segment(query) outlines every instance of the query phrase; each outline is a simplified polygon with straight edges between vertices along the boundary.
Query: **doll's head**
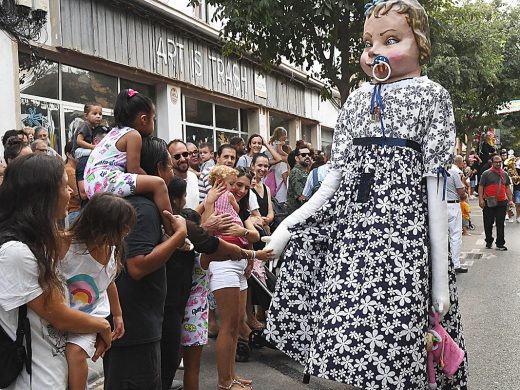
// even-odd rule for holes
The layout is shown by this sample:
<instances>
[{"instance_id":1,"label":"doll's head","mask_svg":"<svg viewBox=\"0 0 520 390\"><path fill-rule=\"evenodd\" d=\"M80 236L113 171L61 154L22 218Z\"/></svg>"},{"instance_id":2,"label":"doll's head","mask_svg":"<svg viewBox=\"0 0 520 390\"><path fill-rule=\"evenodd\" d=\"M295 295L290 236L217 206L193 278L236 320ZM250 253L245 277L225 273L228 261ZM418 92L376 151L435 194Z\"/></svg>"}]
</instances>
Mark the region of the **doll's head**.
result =
<instances>
[{"instance_id":1,"label":"doll's head","mask_svg":"<svg viewBox=\"0 0 520 390\"><path fill-rule=\"evenodd\" d=\"M423 7L415 0L375 0L366 6L366 18L363 39L365 43L365 49L361 58L361 65L366 74L372 76L372 65L376 56L381 55L389 59L392 75L389 81L420 75L420 67L428 62L431 55L431 48L428 19L427 15Z\"/></svg>"},{"instance_id":2,"label":"doll's head","mask_svg":"<svg viewBox=\"0 0 520 390\"><path fill-rule=\"evenodd\" d=\"M218 179L219 180L225 183L228 191L230 191L237 179L238 173L236 169L223 165L218 165L213 167L211 171L209 172L208 177L208 181L213 187Z\"/></svg>"}]
</instances>

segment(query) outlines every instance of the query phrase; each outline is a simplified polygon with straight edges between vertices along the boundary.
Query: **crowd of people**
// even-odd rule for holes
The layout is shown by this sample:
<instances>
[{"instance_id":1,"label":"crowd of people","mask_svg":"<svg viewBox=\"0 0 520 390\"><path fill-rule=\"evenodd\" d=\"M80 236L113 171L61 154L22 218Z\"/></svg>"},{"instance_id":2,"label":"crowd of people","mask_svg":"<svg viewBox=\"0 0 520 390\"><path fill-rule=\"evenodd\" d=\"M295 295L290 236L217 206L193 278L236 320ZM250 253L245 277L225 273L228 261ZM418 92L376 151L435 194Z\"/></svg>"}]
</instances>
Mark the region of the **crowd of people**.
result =
<instances>
[{"instance_id":1,"label":"crowd of people","mask_svg":"<svg viewBox=\"0 0 520 390\"><path fill-rule=\"evenodd\" d=\"M65 147L65 161L51 149L45 129L8 130L2 138L6 168L0 192L1 207L0 238L0 261L4 274L0 281L0 324L13 338L17 328L16 308L27 305L32 327L32 375L22 372L12 388L28 383L57 388L84 389L87 379L87 358L103 358L106 388L120 388L124 382L136 388L170 388L181 360L184 366L184 389L198 389L201 353L209 337L216 337L218 388L227 389L251 388L252 381L236 375L235 360L241 360L240 348L248 348L265 327L265 310L251 285L251 273L265 285L267 271L264 261L274 258L259 238L270 235L284 218L299 208L318 190L330 169L331 146L321 152L302 139L292 149L287 143L287 130L278 126L267 143L260 134L251 134L247 141L237 136L214 151L211 143L192 144L176 138L168 143L153 136L154 105L133 89L123 91L116 102L116 125L112 130L102 125L101 107L95 103L86 104L84 120ZM451 254L456 273L468 272L460 263L461 238L474 228L468 200L478 198L483 211L487 247L505 251L504 220L520 223L520 158L503 149L498 153L485 144L477 154L473 149L465 157L457 155L447 177L446 193Z\"/></svg>"},{"instance_id":2,"label":"crowd of people","mask_svg":"<svg viewBox=\"0 0 520 390\"><path fill-rule=\"evenodd\" d=\"M494 243L497 250L507 251L504 230L506 221L520 223L520 157L515 156L514 150L501 149L497 150L488 143L488 138L485 137L478 154L473 148L467 154L465 158L461 155L457 155L449 172L447 191L450 242L453 261L457 273L467 273L468 269L460 265L460 250L463 236L471 235L470 231L475 228L471 220L471 208L468 200L478 199L478 205L483 211L483 222L485 237L486 249L492 249ZM493 235L493 227L496 227L496 239Z\"/></svg>"},{"instance_id":3,"label":"crowd of people","mask_svg":"<svg viewBox=\"0 0 520 390\"><path fill-rule=\"evenodd\" d=\"M3 137L6 166L0 190L0 335L3 345L25 339L25 350L15 349L14 359L26 356L25 366L11 365L0 372L1 385L10 389L85 389L88 359L103 357L105 389L170 389L182 356L185 389L198 389L201 353L210 336L216 336L217 389L227 390L252 389L252 379L239 376L234 362L241 358L244 347L269 343L304 365L305 373L367 389L451 388L467 388L467 361L455 274L465 271L460 265L460 237L472 227L466 198L478 196L482 209L487 248L506 250L504 232L506 214L512 221L515 203L517 222L520 201L518 159L496 151L487 141L465 158L457 155L449 168L455 143L455 121L448 91L420 73L431 54L428 19L424 8L414 0L375 0L366 5L361 68L372 79L351 94L339 114L334 148L319 152L303 139L290 149L285 128L276 128L268 141L258 134L232 139L214 151L212 143L192 144L176 139L167 142L153 136L155 108L150 99L131 88L119 92L114 109L115 125L111 130L101 126L102 110L98 103L85 104L84 120L66 147L66 163L49 146L46 129L9 130ZM284 258L267 315L253 287L270 277L265 262L277 257ZM435 369L432 361L434 348L443 355ZM431 327L442 330L442 338L429 331ZM424 333L431 335L429 347Z\"/></svg>"},{"instance_id":4,"label":"crowd of people","mask_svg":"<svg viewBox=\"0 0 520 390\"><path fill-rule=\"evenodd\" d=\"M84 389L87 381L87 359L103 358L105 388L170 389L181 358L184 368L184 389L198 389L201 352L209 337L216 337L218 389L251 389L252 381L237 375L234 360L241 360L240 351L258 342L265 324L265 310L251 285L251 273L261 283L266 283L266 261L274 258L260 238L271 234L282 219L311 197L325 177L331 146L320 152L301 139L293 150L287 143L287 130L279 126L267 143L260 134L252 134L247 141L237 136L214 151L212 143L194 144L175 139L168 143L152 135L155 111L152 100L129 88L118 95L114 111L116 124L111 130L102 124L102 107L96 103L85 104L83 119L64 148L65 161L51 148L45 128L10 130L3 135L5 168L0 189L0 265L4 272L0 280L0 324L12 338L17 333L17 309L26 306L31 325L32 369L23 371L8 388L21 388L29 382L36 388Z\"/></svg>"}]
</instances>

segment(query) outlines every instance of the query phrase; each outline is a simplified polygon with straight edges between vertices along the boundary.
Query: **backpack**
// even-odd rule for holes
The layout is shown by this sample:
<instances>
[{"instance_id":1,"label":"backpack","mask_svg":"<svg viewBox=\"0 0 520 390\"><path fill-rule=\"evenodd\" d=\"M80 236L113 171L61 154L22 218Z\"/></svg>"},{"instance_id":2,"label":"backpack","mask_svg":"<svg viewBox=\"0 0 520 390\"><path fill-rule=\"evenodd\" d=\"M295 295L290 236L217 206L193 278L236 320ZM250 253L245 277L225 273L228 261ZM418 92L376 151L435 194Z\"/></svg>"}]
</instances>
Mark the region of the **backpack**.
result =
<instances>
[{"instance_id":1,"label":"backpack","mask_svg":"<svg viewBox=\"0 0 520 390\"><path fill-rule=\"evenodd\" d=\"M271 229L272 233L279 225L288 215L288 212L285 204L284 203L280 203L276 198L272 197L272 205L274 213L274 218L270 225Z\"/></svg>"},{"instance_id":2,"label":"backpack","mask_svg":"<svg viewBox=\"0 0 520 390\"><path fill-rule=\"evenodd\" d=\"M30 377L32 374L32 360L31 337L30 321L27 317L27 305L25 304L19 307L17 330L16 331L16 339L12 340L1 325L0 328L0 389L6 388L15 381L22 371L25 364L25 368ZM0 246L9 241L13 240L17 240L14 235L8 233L0 237ZM26 346L22 345L25 337Z\"/></svg>"}]
</instances>

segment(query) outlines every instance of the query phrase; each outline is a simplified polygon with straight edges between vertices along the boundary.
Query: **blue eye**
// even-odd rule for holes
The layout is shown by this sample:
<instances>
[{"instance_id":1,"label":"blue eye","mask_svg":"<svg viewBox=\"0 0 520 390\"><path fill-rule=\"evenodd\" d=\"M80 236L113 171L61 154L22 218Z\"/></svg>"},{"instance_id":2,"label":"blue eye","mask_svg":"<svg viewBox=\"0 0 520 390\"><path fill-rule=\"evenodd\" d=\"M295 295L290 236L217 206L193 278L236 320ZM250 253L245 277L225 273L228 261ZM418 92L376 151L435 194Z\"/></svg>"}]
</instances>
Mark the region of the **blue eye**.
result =
<instances>
[{"instance_id":1,"label":"blue eye","mask_svg":"<svg viewBox=\"0 0 520 390\"><path fill-rule=\"evenodd\" d=\"M386 44L389 45L393 45L399 42L399 40L395 38L392 37L392 38L387 39Z\"/></svg>"},{"instance_id":2,"label":"blue eye","mask_svg":"<svg viewBox=\"0 0 520 390\"><path fill-rule=\"evenodd\" d=\"M367 48L368 48L372 47L372 43L368 41L365 41L364 43L364 47Z\"/></svg>"}]
</instances>

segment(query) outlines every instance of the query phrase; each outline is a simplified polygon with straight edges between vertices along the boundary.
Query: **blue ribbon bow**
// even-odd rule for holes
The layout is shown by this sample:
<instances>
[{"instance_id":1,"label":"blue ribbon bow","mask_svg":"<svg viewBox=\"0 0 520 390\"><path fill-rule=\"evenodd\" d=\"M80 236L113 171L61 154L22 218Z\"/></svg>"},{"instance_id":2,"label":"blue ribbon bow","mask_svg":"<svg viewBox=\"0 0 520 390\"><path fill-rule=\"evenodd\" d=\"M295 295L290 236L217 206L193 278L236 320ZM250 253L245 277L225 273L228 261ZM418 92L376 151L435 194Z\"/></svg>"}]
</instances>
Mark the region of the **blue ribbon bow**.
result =
<instances>
[{"instance_id":1,"label":"blue ribbon bow","mask_svg":"<svg viewBox=\"0 0 520 390\"><path fill-rule=\"evenodd\" d=\"M447 170L444 167L440 166L437 169L437 193L439 189L439 182L441 175L443 178L443 202L446 198L447 184L447 178L451 176L450 175Z\"/></svg>"},{"instance_id":2,"label":"blue ribbon bow","mask_svg":"<svg viewBox=\"0 0 520 390\"><path fill-rule=\"evenodd\" d=\"M378 4L387 1L385 0L373 0L373 1L366 4L365 5L364 10L365 8L365 15L366 17L371 9L372 8Z\"/></svg>"},{"instance_id":3,"label":"blue ribbon bow","mask_svg":"<svg viewBox=\"0 0 520 390\"><path fill-rule=\"evenodd\" d=\"M386 138L385 133L384 123L383 122L384 104L381 93L381 90L382 84L379 83L374 86L374 90L372 94L371 101L370 115L374 115L377 107L379 108L379 116L381 129L383 137L384 138Z\"/></svg>"}]
</instances>

